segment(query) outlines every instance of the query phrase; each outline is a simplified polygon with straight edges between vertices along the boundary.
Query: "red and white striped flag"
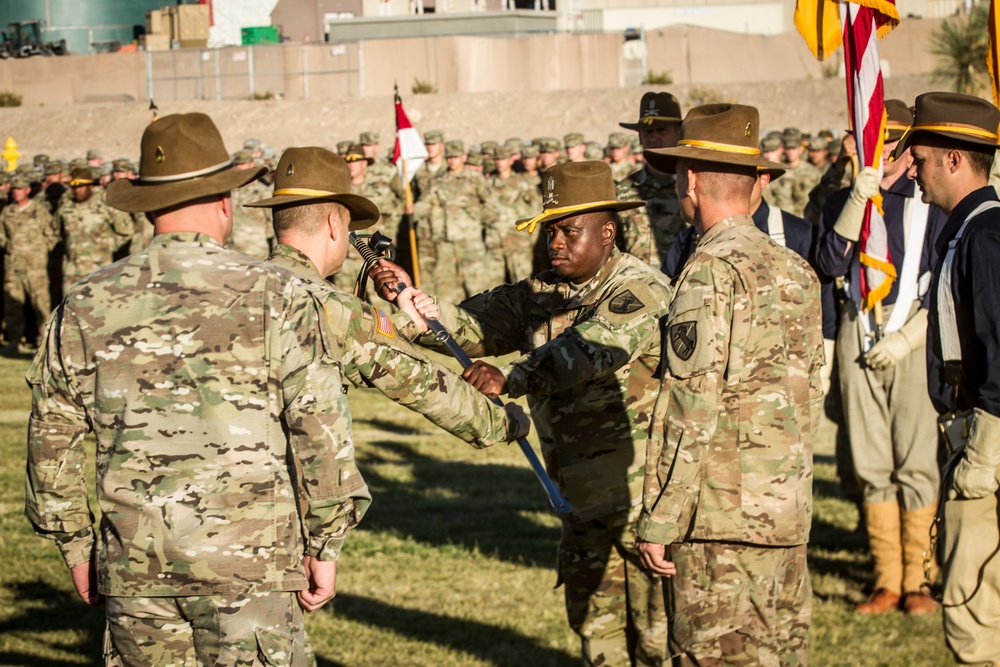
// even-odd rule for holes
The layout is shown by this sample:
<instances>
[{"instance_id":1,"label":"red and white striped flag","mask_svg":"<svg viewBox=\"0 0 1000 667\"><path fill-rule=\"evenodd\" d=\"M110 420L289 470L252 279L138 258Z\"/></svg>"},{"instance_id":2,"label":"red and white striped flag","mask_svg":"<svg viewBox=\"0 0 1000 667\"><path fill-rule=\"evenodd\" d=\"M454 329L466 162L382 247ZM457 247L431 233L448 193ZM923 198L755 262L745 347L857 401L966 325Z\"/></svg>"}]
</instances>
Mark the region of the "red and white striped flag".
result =
<instances>
[{"instance_id":1,"label":"red and white striped flag","mask_svg":"<svg viewBox=\"0 0 1000 667\"><path fill-rule=\"evenodd\" d=\"M883 80L878 53L877 42L900 23L894 0L861 0L857 2L838 2L834 0L798 0L795 13L795 23L814 55L822 61L840 46L844 45L845 75L851 126L856 140L859 167L873 166L881 173L886 121ZM870 310L888 294L896 274L891 259L879 193L868 203L860 237L861 263L866 269L862 271L860 288L864 310ZM840 33L836 34L836 19L840 22Z\"/></svg>"},{"instance_id":2,"label":"red and white striped flag","mask_svg":"<svg viewBox=\"0 0 1000 667\"><path fill-rule=\"evenodd\" d=\"M393 156L393 161L396 165L404 185L408 184L428 156L425 144L417 131L410 122L404 110L397 88L394 99L395 105L397 130Z\"/></svg>"}]
</instances>

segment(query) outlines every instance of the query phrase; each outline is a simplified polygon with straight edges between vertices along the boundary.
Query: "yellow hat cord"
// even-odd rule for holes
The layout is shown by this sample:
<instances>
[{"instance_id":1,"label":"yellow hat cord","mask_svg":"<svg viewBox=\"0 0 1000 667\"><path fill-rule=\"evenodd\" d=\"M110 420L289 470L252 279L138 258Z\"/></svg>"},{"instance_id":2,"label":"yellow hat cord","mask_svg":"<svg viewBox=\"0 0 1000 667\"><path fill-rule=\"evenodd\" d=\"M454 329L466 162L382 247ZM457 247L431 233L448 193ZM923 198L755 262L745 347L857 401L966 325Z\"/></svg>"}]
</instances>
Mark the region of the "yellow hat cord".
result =
<instances>
[{"instance_id":1,"label":"yellow hat cord","mask_svg":"<svg viewBox=\"0 0 1000 667\"><path fill-rule=\"evenodd\" d=\"M654 116L645 116L639 120L639 123L649 126L653 125L653 123L657 121L672 122L681 122L683 119L676 117Z\"/></svg>"},{"instance_id":2,"label":"yellow hat cord","mask_svg":"<svg viewBox=\"0 0 1000 667\"><path fill-rule=\"evenodd\" d=\"M536 217L516 223L516 231L526 231L530 234L534 233L537 224L549 218L565 214L570 213L617 204L618 202L614 200L595 202L548 209Z\"/></svg>"},{"instance_id":3,"label":"yellow hat cord","mask_svg":"<svg viewBox=\"0 0 1000 667\"><path fill-rule=\"evenodd\" d=\"M678 145L690 146L723 152L747 155L760 155L760 150L756 148L730 144L709 141L695 140L691 139L678 141Z\"/></svg>"}]
</instances>

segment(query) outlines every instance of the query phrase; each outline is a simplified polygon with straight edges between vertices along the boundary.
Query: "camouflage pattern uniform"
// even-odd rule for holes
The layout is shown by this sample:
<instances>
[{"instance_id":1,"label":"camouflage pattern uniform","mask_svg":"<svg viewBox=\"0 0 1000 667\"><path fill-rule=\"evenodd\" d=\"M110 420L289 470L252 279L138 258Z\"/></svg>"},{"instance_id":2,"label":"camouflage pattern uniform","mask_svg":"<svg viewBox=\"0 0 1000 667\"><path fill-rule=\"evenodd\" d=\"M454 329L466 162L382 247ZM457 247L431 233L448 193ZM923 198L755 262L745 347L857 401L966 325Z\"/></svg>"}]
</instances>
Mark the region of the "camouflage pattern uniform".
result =
<instances>
[{"instance_id":1,"label":"camouflage pattern uniform","mask_svg":"<svg viewBox=\"0 0 1000 667\"><path fill-rule=\"evenodd\" d=\"M432 222L432 218L440 215L440 211L436 211L431 207L428 215L422 219L417 218L416 212L411 217L411 224L415 225L415 235L417 243L418 255L422 289L434 293L436 287L434 278L437 256L437 243L431 226L440 226L440 221ZM443 161L435 169L426 160L417 171L410 184L415 205L429 198L433 183L447 172L447 164Z\"/></svg>"},{"instance_id":2,"label":"camouflage pattern uniform","mask_svg":"<svg viewBox=\"0 0 1000 667\"><path fill-rule=\"evenodd\" d=\"M485 290L491 285L502 281L492 263L484 262L484 258L501 255L500 235L495 225L494 209L486 182L482 175L463 169L456 172L448 172L434 179L428 192L415 204L414 217L418 222L418 231L422 227L430 229L430 241L434 244L435 252L432 280L427 281L429 272L424 269L423 248L421 244L421 275L427 285L426 290L434 293L451 302L457 302Z\"/></svg>"},{"instance_id":3,"label":"camouflage pattern uniform","mask_svg":"<svg viewBox=\"0 0 1000 667\"><path fill-rule=\"evenodd\" d=\"M616 237L619 249L634 255L656 268L660 268L669 249L680 232L689 226L680 215L680 206L673 175L655 175L647 168L642 168L618 183L616 195L619 202L640 200L648 202L645 207L625 211L618 214L619 232Z\"/></svg>"},{"instance_id":4,"label":"camouflage pattern uniform","mask_svg":"<svg viewBox=\"0 0 1000 667\"><path fill-rule=\"evenodd\" d=\"M660 318L665 314L670 296L669 279L636 258L616 251L592 280L582 285L572 285L550 270L513 285L504 285L454 306L440 301L441 322L470 356L501 356L518 350L524 355L503 368L511 399L526 395L548 471L575 511L564 520L558 562L560 583L564 584L569 623L580 636L586 665L661 665L665 657L667 624L661 579L642 570L635 545L634 523L640 511L648 426L658 384L653 377L660 363ZM436 345L432 333L420 337L421 344Z\"/></svg>"},{"instance_id":5,"label":"camouflage pattern uniform","mask_svg":"<svg viewBox=\"0 0 1000 667\"><path fill-rule=\"evenodd\" d=\"M809 201L810 193L822 178L823 174L804 158L796 167L790 167L779 180L773 181L764 191L764 197L770 206L782 209L802 218Z\"/></svg>"},{"instance_id":6,"label":"camouflage pattern uniform","mask_svg":"<svg viewBox=\"0 0 1000 667\"><path fill-rule=\"evenodd\" d=\"M57 212L55 225L61 232L64 253L62 268L64 293L68 291L69 287L88 274L113 262L115 251L129 242L134 232L131 215L122 215L107 204L103 192L97 189L86 202L78 202L72 198L62 203Z\"/></svg>"},{"instance_id":7,"label":"camouflage pattern uniform","mask_svg":"<svg viewBox=\"0 0 1000 667\"><path fill-rule=\"evenodd\" d=\"M240 253L260 259L267 259L274 243L274 235L269 208L247 208L244 204L270 197L273 189L257 179L242 188L232 191L233 221L232 231L225 247Z\"/></svg>"},{"instance_id":8,"label":"camouflage pattern uniform","mask_svg":"<svg viewBox=\"0 0 1000 667\"><path fill-rule=\"evenodd\" d=\"M39 327L45 322L51 308L48 268L49 252L55 248L59 240L51 215L43 198L30 199L24 208L13 202L6 206L0 214L0 248L4 248L4 309L6 336L9 344L17 345L24 333L25 326L24 309L26 300L30 301Z\"/></svg>"},{"instance_id":9,"label":"camouflage pattern uniform","mask_svg":"<svg viewBox=\"0 0 1000 667\"><path fill-rule=\"evenodd\" d=\"M353 296L333 287L322 278L308 257L292 246L279 244L269 261L289 271L304 282L309 290L323 303L326 316L322 321L323 341L329 357L336 359L344 379L359 387L374 387L394 401L426 416L430 421L468 443L480 448L516 439L517 424L509 421L504 410L490 402L486 396L443 366L427 358L402 337L398 336L388 315L378 307L372 307Z\"/></svg>"},{"instance_id":10,"label":"camouflage pattern uniform","mask_svg":"<svg viewBox=\"0 0 1000 667\"><path fill-rule=\"evenodd\" d=\"M537 186L533 187L531 181L518 174L513 174L505 179L497 175L491 176L488 182L493 195L494 217L501 236L501 244L505 266L505 278L501 281L512 283L533 276L533 239L531 235L516 230L516 220L533 217L536 211L542 208L541 199Z\"/></svg>"},{"instance_id":11,"label":"camouflage pattern uniform","mask_svg":"<svg viewBox=\"0 0 1000 667\"><path fill-rule=\"evenodd\" d=\"M259 653L304 666L290 631L300 620L292 592L307 588L303 557L336 560L348 530L357 525L370 503L369 491L354 461L350 414L336 360L326 357L319 331L322 306L290 273L225 249L203 234L158 234L148 249L100 270L74 286L47 325L45 342L26 374L34 396L28 438L26 513L38 533L55 541L69 568L86 562L96 553L99 591L109 598L108 611L145 619L145 625L110 620L114 645L142 652L141 657L113 655L110 664L194 664L194 647L186 643L184 654L165 654L182 631L162 607L208 606L192 596L211 596L219 606L240 606L241 600L269 593L282 600L287 613L272 612L270 621L247 640ZM97 492L103 515L96 536L87 492L84 437L92 428L97 439ZM245 652L198 664L237 664ZM221 621L217 613L208 620L213 626L237 622L242 612Z\"/></svg>"},{"instance_id":12,"label":"camouflage pattern uniform","mask_svg":"<svg viewBox=\"0 0 1000 667\"><path fill-rule=\"evenodd\" d=\"M140 213L130 214L125 212L119 211L119 215L131 217L134 222L134 233L129 245L129 254L133 254L142 250L149 246L154 236L154 226L149 220L144 213Z\"/></svg>"},{"instance_id":13,"label":"camouflage pattern uniform","mask_svg":"<svg viewBox=\"0 0 1000 667\"><path fill-rule=\"evenodd\" d=\"M806 665L811 594L805 559L811 516L812 445L821 414L820 367L824 364L819 285L809 265L792 251L778 245L756 228L748 214L720 220L705 233L677 281L664 332L664 371L653 417L639 537L665 546L678 571L672 578L670 652L681 657L680 664Z\"/></svg>"}]
</instances>

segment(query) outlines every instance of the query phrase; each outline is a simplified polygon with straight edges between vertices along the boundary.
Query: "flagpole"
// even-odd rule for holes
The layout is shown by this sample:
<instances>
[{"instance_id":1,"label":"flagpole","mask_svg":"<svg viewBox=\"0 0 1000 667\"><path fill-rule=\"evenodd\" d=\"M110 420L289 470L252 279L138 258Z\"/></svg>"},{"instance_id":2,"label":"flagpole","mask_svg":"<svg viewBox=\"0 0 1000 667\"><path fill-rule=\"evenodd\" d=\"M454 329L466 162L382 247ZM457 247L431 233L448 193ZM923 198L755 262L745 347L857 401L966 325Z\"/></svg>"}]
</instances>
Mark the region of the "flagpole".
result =
<instances>
[{"instance_id":1,"label":"flagpole","mask_svg":"<svg viewBox=\"0 0 1000 667\"><path fill-rule=\"evenodd\" d=\"M407 223L412 266L412 277L415 287L420 288L421 284L420 276L418 251L414 225L414 221L412 213L407 215ZM406 160L405 156L401 161L402 176L405 186L405 211L411 211L413 206L413 200L412 191L408 177Z\"/></svg>"}]
</instances>

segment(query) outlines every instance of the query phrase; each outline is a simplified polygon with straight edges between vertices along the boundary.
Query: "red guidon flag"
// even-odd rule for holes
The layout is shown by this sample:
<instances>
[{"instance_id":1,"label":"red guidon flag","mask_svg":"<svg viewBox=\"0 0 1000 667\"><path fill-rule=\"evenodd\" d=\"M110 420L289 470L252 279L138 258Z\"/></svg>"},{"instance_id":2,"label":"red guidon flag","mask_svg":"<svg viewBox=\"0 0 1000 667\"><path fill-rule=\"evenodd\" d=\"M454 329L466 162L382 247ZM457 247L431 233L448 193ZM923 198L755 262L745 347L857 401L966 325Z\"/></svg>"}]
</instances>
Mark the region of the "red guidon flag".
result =
<instances>
[{"instance_id":1,"label":"red guidon flag","mask_svg":"<svg viewBox=\"0 0 1000 667\"><path fill-rule=\"evenodd\" d=\"M405 112L397 89L394 100L395 106L397 130L393 156L393 161L399 170L404 185L409 183L416 172L427 158L428 154L424 143L416 129L412 126Z\"/></svg>"},{"instance_id":2,"label":"red guidon flag","mask_svg":"<svg viewBox=\"0 0 1000 667\"><path fill-rule=\"evenodd\" d=\"M886 120L883 80L878 53L877 42L899 24L899 16L893 0L861 0L857 2L836 2L832 0L798 0L795 12L795 24L816 57L823 61L840 46L844 47L846 85L851 126L856 139L859 167L873 166L881 173ZM881 205L881 194L868 202L860 238L860 261L864 269L861 273L860 288L864 311L870 310L888 294L896 274L891 259Z\"/></svg>"}]
</instances>

